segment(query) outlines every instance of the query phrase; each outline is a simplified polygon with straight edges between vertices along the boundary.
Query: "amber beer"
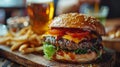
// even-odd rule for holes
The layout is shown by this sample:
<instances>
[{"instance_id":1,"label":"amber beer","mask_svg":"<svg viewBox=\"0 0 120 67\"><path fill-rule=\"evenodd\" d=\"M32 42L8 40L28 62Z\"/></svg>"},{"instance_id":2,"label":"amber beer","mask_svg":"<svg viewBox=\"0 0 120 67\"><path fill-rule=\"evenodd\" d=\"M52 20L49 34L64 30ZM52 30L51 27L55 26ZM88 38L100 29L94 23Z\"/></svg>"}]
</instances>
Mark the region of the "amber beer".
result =
<instances>
[{"instance_id":1,"label":"amber beer","mask_svg":"<svg viewBox=\"0 0 120 67\"><path fill-rule=\"evenodd\" d=\"M30 22L33 30L34 32L41 35L41 34L45 33L48 29L48 25L52 18L53 18L54 10L54 5L53 0L27 0L27 8L28 14L30 18Z\"/></svg>"}]
</instances>

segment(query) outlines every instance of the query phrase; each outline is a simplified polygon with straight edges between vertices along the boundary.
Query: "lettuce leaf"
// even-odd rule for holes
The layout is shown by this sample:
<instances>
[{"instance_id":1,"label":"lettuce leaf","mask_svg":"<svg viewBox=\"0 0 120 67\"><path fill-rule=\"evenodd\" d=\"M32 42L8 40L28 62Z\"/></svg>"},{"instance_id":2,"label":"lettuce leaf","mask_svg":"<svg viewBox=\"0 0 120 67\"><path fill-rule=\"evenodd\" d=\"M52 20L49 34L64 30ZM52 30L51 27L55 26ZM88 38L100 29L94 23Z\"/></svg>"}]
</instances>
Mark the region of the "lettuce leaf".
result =
<instances>
[{"instance_id":1,"label":"lettuce leaf","mask_svg":"<svg viewBox=\"0 0 120 67\"><path fill-rule=\"evenodd\" d=\"M83 54L87 53L87 49L77 49L73 51L77 54Z\"/></svg>"},{"instance_id":2,"label":"lettuce leaf","mask_svg":"<svg viewBox=\"0 0 120 67\"><path fill-rule=\"evenodd\" d=\"M44 56L46 59L51 60L52 57L57 50L54 48L56 47L51 44L46 42L43 43L43 48Z\"/></svg>"}]
</instances>

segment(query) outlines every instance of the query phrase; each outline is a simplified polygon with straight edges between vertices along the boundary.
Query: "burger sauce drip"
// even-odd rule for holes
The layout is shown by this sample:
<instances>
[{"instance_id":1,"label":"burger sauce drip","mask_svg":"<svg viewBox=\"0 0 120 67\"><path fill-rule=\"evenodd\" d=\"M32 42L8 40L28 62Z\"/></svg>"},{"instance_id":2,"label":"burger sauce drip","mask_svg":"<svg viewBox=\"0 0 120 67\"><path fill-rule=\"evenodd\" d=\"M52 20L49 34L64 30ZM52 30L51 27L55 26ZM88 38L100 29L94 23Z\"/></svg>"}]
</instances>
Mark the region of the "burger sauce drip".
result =
<instances>
[{"instance_id":1,"label":"burger sauce drip","mask_svg":"<svg viewBox=\"0 0 120 67\"><path fill-rule=\"evenodd\" d=\"M71 59L74 60L75 59L75 55L74 54L69 52L65 52L65 54L68 54ZM62 51L58 51L58 53L57 54L61 56L64 56L64 52Z\"/></svg>"},{"instance_id":2,"label":"burger sauce drip","mask_svg":"<svg viewBox=\"0 0 120 67\"><path fill-rule=\"evenodd\" d=\"M75 59L75 55L71 53L68 53L68 54L73 61Z\"/></svg>"},{"instance_id":3,"label":"burger sauce drip","mask_svg":"<svg viewBox=\"0 0 120 67\"><path fill-rule=\"evenodd\" d=\"M60 49L60 52L59 50L57 54L63 56L64 56L63 50L62 52Z\"/></svg>"}]
</instances>

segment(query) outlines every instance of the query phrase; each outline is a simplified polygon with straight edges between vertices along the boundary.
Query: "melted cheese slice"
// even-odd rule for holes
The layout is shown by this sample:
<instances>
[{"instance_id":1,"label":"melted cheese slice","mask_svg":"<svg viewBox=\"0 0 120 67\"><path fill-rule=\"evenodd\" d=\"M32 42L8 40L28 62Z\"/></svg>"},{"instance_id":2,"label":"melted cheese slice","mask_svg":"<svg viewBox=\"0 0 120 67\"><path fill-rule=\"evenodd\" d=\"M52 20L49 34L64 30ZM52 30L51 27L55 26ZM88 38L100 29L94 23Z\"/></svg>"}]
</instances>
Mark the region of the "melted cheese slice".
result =
<instances>
[{"instance_id":1,"label":"melted cheese slice","mask_svg":"<svg viewBox=\"0 0 120 67\"><path fill-rule=\"evenodd\" d=\"M81 40L77 38L75 38L69 35L65 35L61 38L67 39L71 41L74 41L75 43L79 43Z\"/></svg>"},{"instance_id":2,"label":"melted cheese slice","mask_svg":"<svg viewBox=\"0 0 120 67\"><path fill-rule=\"evenodd\" d=\"M62 38L67 39L76 43L78 43L82 40L83 40L83 38L81 39L75 38L69 35L66 35L62 36ZM57 35L52 35L48 33L45 34L41 36L42 38L46 36L52 36L57 37Z\"/></svg>"}]
</instances>

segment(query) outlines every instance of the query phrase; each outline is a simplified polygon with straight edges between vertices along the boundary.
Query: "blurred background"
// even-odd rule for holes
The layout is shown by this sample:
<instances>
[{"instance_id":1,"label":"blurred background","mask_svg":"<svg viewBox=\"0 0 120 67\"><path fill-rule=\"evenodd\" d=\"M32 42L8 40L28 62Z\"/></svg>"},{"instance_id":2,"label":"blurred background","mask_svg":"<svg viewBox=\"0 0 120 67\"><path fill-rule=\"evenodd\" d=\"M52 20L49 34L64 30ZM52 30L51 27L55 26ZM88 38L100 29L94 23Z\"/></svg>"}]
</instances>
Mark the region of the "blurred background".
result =
<instances>
[{"instance_id":1,"label":"blurred background","mask_svg":"<svg viewBox=\"0 0 120 67\"><path fill-rule=\"evenodd\" d=\"M109 11L106 11L106 18L120 18L120 8L119 10L120 4L119 5L120 1L120 0L68 0L70 1L66 0L54 0L55 9L54 16L56 16L60 14L72 12L87 13L91 11L87 11L87 9L91 9L92 11L90 12L95 11L100 11L100 9L102 6L106 6L105 9ZM26 16L27 14L25 6L26 8L26 0L0 0L1 1L0 4L0 23L2 23L6 24L6 19L10 17L19 16ZM93 9L94 8L96 9ZM105 10L104 11L105 13Z\"/></svg>"},{"instance_id":2,"label":"blurred background","mask_svg":"<svg viewBox=\"0 0 120 67\"><path fill-rule=\"evenodd\" d=\"M6 24L6 19L10 18L8 17L21 16L25 16L26 15L25 6L25 0L0 0L1 1L0 4L0 23L2 23Z\"/></svg>"}]
</instances>

